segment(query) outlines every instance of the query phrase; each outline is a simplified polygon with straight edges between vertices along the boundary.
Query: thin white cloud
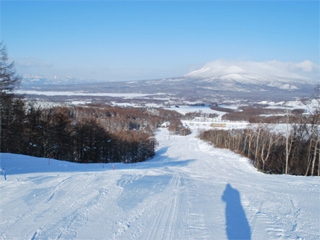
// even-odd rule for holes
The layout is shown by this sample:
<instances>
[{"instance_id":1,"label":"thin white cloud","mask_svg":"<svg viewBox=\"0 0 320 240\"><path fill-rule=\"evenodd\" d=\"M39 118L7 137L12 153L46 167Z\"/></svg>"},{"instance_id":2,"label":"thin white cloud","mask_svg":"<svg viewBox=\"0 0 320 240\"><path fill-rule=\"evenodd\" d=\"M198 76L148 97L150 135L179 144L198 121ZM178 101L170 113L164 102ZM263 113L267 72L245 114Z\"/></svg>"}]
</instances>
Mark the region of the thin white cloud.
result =
<instances>
[{"instance_id":1,"label":"thin white cloud","mask_svg":"<svg viewBox=\"0 0 320 240\"><path fill-rule=\"evenodd\" d=\"M314 63L308 60L304 61L300 63L296 64L296 67L301 68L303 71L310 72L315 68L317 67Z\"/></svg>"},{"instance_id":2,"label":"thin white cloud","mask_svg":"<svg viewBox=\"0 0 320 240\"><path fill-rule=\"evenodd\" d=\"M52 63L47 61L45 62L40 61L39 59L30 57L31 58L24 58L16 60L15 61L15 65L19 68L27 68L44 67L52 67L53 65Z\"/></svg>"}]
</instances>

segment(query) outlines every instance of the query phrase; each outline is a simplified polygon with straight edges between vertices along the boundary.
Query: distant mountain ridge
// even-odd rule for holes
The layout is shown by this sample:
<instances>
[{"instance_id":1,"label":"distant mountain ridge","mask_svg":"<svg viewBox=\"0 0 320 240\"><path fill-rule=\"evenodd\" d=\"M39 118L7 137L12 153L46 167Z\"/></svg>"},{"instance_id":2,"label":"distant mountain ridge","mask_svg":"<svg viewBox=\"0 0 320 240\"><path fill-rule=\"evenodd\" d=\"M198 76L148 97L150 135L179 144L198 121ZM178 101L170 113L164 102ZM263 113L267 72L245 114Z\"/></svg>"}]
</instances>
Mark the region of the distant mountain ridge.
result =
<instances>
[{"instance_id":1,"label":"distant mountain ridge","mask_svg":"<svg viewBox=\"0 0 320 240\"><path fill-rule=\"evenodd\" d=\"M219 60L207 64L202 68L191 72L183 76L179 77L161 79L117 82L95 82L92 80L85 80L69 77L62 77L56 76L49 78L41 76L30 76L23 78L21 89L34 89L62 91L102 92L109 93L136 93L153 94L162 93L183 98L191 98L204 100L222 98L243 99L247 98L263 100L287 100L299 97L310 97L314 92L315 85L320 82L317 76L318 66L309 61L298 63L286 63L274 61L266 62L232 62Z\"/></svg>"},{"instance_id":2,"label":"distant mountain ridge","mask_svg":"<svg viewBox=\"0 0 320 240\"><path fill-rule=\"evenodd\" d=\"M95 80L90 79L81 79L73 77L67 76L60 76L56 75L52 76L47 76L31 74L25 74L27 75L22 75L22 81L21 83L23 88L26 87L34 86L51 85L63 85L76 84L89 83Z\"/></svg>"},{"instance_id":3,"label":"distant mountain ridge","mask_svg":"<svg viewBox=\"0 0 320 240\"><path fill-rule=\"evenodd\" d=\"M316 75L312 78L305 75L305 73L311 73L312 69L318 67L310 61L305 61L301 63L286 63L274 61L264 62L232 62L219 60L207 64L202 68L191 72L185 75L185 77L190 78L200 79L200 81L205 81L213 83L219 83L220 86L233 84L251 85L275 87L281 89L297 89L301 88L301 85L314 85L320 79L315 79Z\"/></svg>"}]
</instances>

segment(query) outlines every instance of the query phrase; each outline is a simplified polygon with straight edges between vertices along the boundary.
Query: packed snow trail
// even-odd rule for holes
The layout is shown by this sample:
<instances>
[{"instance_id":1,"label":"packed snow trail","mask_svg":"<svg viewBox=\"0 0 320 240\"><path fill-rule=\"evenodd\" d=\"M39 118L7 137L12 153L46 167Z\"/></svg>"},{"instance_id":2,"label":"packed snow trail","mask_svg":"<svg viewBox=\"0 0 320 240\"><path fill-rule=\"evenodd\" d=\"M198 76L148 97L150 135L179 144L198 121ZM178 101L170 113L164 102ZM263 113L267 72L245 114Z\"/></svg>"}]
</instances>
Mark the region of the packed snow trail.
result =
<instances>
[{"instance_id":1,"label":"packed snow trail","mask_svg":"<svg viewBox=\"0 0 320 240\"><path fill-rule=\"evenodd\" d=\"M159 145L156 156L152 160L134 165L116 164L114 171L111 164L78 164L60 161L46 159L10 154L1 154L1 165L6 174L6 181L3 177L0 182L0 239L167 239L232 239L236 238L267 239L319 239L320 213L319 205L320 201L319 190L320 182L318 177L303 177L279 175L266 175L255 170L246 159L227 150L215 148L196 138L196 131L190 136L171 136L166 129L160 129L157 134Z\"/></svg>"}]
</instances>

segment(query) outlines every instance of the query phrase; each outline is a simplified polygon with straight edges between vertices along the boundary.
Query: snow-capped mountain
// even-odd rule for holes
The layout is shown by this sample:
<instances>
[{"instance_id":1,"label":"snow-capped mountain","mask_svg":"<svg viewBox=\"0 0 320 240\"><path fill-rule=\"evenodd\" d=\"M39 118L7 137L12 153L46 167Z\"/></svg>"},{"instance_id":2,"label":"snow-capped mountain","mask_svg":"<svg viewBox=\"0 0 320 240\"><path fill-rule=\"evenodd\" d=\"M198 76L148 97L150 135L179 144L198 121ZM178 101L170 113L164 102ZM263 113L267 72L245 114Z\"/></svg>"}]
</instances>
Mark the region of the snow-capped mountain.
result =
<instances>
[{"instance_id":1,"label":"snow-capped mountain","mask_svg":"<svg viewBox=\"0 0 320 240\"><path fill-rule=\"evenodd\" d=\"M309 61L305 61L300 63L286 63L277 61L261 62L235 62L218 60L213 62L208 63L200 69L191 72L185 75L186 78L194 79L198 79L199 82L210 82L215 89L225 90L230 88L232 86L240 91L245 89L249 90L253 87L255 89L260 86L264 88L269 87L287 90L296 90L302 88L306 85L312 85L316 84L318 80L315 74L320 71L318 66Z\"/></svg>"}]
</instances>

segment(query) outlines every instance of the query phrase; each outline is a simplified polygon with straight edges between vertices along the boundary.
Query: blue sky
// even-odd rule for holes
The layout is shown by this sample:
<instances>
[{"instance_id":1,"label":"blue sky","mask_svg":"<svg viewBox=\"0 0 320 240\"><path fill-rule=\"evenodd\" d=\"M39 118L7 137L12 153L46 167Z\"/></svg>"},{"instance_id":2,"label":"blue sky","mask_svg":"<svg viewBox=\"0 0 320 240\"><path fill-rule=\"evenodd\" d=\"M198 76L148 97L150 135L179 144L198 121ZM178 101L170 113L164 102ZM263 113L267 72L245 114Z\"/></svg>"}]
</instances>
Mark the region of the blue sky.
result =
<instances>
[{"instance_id":1,"label":"blue sky","mask_svg":"<svg viewBox=\"0 0 320 240\"><path fill-rule=\"evenodd\" d=\"M10 59L15 61L17 71L22 74L56 75L107 81L151 79L180 76L199 68L208 62L223 59L234 61L267 61L300 62L308 60L319 65L319 1L313 1L11 1L1 0L1 39L7 47Z\"/></svg>"}]
</instances>

